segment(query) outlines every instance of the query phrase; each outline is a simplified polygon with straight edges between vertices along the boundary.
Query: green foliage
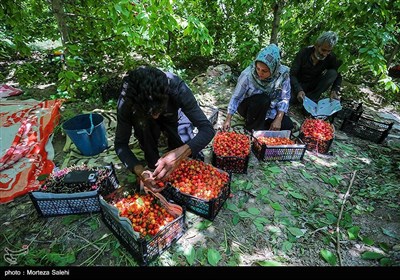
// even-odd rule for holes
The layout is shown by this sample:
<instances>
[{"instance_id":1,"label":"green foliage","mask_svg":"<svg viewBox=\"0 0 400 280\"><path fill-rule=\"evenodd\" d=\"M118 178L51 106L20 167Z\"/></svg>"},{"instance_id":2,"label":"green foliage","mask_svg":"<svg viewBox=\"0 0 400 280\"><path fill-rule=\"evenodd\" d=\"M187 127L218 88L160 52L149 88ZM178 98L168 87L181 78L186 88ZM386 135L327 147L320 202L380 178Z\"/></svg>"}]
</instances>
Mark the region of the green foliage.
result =
<instances>
[{"instance_id":1,"label":"green foliage","mask_svg":"<svg viewBox=\"0 0 400 280\"><path fill-rule=\"evenodd\" d=\"M207 56L211 59L230 61L241 71L250 64L259 50L270 42L275 1L181 1L157 0L130 1L124 0L100 1L89 0L87 1L61 1L62 16L66 27L64 31L68 36L63 47L66 57L66 61L56 79L60 92L69 91L68 97L94 96L98 97L103 77L113 73L123 73L127 70L140 64L154 64L170 70L178 60L184 61L196 56ZM283 63L290 66L296 52L302 47L313 44L318 35L324 30L335 30L339 36L339 41L334 50L344 62L341 69L345 79L355 82L370 81L371 86L376 85L388 102L398 100L399 85L387 75L389 62L399 63L399 54L395 46L399 44L398 28L400 5L398 1L362 1L339 0L319 1L308 0L306 1L283 1L278 30L278 43L282 50ZM0 58L21 57L25 58L30 57L34 48L31 43L46 40L58 40L62 36L50 1L25 0L17 2L10 0L1 1L0 24L1 37L0 46ZM16 77L21 84L29 86L44 78L38 72L31 69L23 69L18 72ZM342 18L340 21L327 21L326 18Z\"/></svg>"}]
</instances>

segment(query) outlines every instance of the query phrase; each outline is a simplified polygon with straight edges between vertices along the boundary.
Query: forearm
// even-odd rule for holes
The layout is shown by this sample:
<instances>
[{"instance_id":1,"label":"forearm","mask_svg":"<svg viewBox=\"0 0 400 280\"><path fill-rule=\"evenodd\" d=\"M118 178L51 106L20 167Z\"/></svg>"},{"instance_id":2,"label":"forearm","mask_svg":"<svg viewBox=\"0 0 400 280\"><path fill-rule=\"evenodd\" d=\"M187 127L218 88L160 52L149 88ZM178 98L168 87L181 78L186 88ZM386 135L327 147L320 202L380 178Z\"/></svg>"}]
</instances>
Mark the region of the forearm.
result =
<instances>
[{"instance_id":1,"label":"forearm","mask_svg":"<svg viewBox=\"0 0 400 280\"><path fill-rule=\"evenodd\" d=\"M285 114L286 113L282 111L278 111L276 116L275 119L276 120L280 122L281 122Z\"/></svg>"}]
</instances>

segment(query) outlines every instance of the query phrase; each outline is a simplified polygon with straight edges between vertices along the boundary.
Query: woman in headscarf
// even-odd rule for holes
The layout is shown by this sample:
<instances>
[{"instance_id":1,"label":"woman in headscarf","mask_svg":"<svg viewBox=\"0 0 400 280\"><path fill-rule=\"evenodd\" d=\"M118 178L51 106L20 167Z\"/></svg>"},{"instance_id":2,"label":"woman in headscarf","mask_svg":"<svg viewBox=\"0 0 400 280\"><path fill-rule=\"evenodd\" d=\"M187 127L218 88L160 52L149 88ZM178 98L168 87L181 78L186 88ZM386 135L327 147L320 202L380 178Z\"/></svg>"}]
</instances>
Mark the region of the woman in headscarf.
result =
<instances>
[{"instance_id":1,"label":"woman in headscarf","mask_svg":"<svg viewBox=\"0 0 400 280\"><path fill-rule=\"evenodd\" d=\"M291 95L289 67L280 64L280 50L275 44L271 44L261 50L252 64L247 67L240 75L232 97L229 103L227 117L223 125L223 129L228 130L231 126L231 120L236 111L245 119L245 128L250 131L253 130L293 130L293 123L287 115Z\"/></svg>"}]
</instances>

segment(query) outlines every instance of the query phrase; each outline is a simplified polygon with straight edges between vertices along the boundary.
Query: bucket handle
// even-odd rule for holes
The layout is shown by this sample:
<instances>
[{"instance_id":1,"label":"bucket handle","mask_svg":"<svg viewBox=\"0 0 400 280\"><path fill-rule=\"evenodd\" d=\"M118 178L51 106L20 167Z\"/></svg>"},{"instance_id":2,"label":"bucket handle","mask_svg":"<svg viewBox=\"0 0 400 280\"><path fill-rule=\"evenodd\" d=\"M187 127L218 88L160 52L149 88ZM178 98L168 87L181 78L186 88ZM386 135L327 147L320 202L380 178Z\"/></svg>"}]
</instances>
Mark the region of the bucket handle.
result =
<instances>
[{"instance_id":1,"label":"bucket handle","mask_svg":"<svg viewBox=\"0 0 400 280\"><path fill-rule=\"evenodd\" d=\"M77 134L81 134L85 133L90 136L92 133L94 129L92 113L91 113L89 117L90 119L91 126L90 129L90 133L88 133L86 129L85 129L78 131L77 130Z\"/></svg>"}]
</instances>

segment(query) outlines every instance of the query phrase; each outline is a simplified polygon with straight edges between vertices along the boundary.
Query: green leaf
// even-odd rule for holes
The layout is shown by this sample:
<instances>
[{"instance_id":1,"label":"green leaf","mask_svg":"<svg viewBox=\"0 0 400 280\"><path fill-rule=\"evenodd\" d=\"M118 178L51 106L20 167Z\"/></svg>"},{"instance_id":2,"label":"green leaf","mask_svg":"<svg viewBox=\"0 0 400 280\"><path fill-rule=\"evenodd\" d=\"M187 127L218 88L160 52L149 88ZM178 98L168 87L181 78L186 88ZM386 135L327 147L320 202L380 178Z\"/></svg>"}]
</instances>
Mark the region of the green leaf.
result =
<instances>
[{"instance_id":1,"label":"green leaf","mask_svg":"<svg viewBox=\"0 0 400 280\"><path fill-rule=\"evenodd\" d=\"M275 210L280 211L282 210L282 208L278 202L272 202L274 203L270 203L271 207Z\"/></svg>"},{"instance_id":2,"label":"green leaf","mask_svg":"<svg viewBox=\"0 0 400 280\"><path fill-rule=\"evenodd\" d=\"M304 233L301 229L294 227L289 227L286 229L288 229L290 233L296 237L300 237L304 235Z\"/></svg>"},{"instance_id":3,"label":"green leaf","mask_svg":"<svg viewBox=\"0 0 400 280\"><path fill-rule=\"evenodd\" d=\"M258 265L263 266L281 266L283 265L279 262L272 260L266 260L264 261L260 261L256 262Z\"/></svg>"},{"instance_id":4,"label":"green leaf","mask_svg":"<svg viewBox=\"0 0 400 280\"><path fill-rule=\"evenodd\" d=\"M301 170L301 172L305 179L311 179L315 177L311 175L310 174L303 170Z\"/></svg>"},{"instance_id":5,"label":"green leaf","mask_svg":"<svg viewBox=\"0 0 400 280\"><path fill-rule=\"evenodd\" d=\"M239 210L236 204L229 202L231 201L226 201L226 208L234 212L238 212Z\"/></svg>"},{"instance_id":6,"label":"green leaf","mask_svg":"<svg viewBox=\"0 0 400 280\"><path fill-rule=\"evenodd\" d=\"M382 227L381 228L383 233L386 235L396 239L399 239L399 237L394 233Z\"/></svg>"},{"instance_id":7,"label":"green leaf","mask_svg":"<svg viewBox=\"0 0 400 280\"><path fill-rule=\"evenodd\" d=\"M288 241L284 241L282 245L282 250L286 252L290 251L292 249L293 245L294 244Z\"/></svg>"},{"instance_id":8,"label":"green leaf","mask_svg":"<svg viewBox=\"0 0 400 280\"><path fill-rule=\"evenodd\" d=\"M198 223L194 226L196 229L203 230L209 227L212 223L212 222L208 220L204 220Z\"/></svg>"},{"instance_id":9,"label":"green leaf","mask_svg":"<svg viewBox=\"0 0 400 280\"><path fill-rule=\"evenodd\" d=\"M253 189L253 184L250 182L248 182L245 187L245 190Z\"/></svg>"},{"instance_id":10,"label":"green leaf","mask_svg":"<svg viewBox=\"0 0 400 280\"><path fill-rule=\"evenodd\" d=\"M320 251L322 258L323 256L323 259L331 265L336 265L337 260L335 255L331 252L329 250L323 249Z\"/></svg>"},{"instance_id":11,"label":"green leaf","mask_svg":"<svg viewBox=\"0 0 400 280\"><path fill-rule=\"evenodd\" d=\"M241 211L237 214L242 218L251 218L254 216L249 213L245 211Z\"/></svg>"},{"instance_id":12,"label":"green leaf","mask_svg":"<svg viewBox=\"0 0 400 280\"><path fill-rule=\"evenodd\" d=\"M361 259L371 260L375 260L380 259L386 256L380 253L367 251L363 253L362 253L361 257L363 258Z\"/></svg>"},{"instance_id":13,"label":"green leaf","mask_svg":"<svg viewBox=\"0 0 400 280\"><path fill-rule=\"evenodd\" d=\"M356 240L358 238L360 230L360 227L356 226L354 226L352 227L347 230L348 234L350 240Z\"/></svg>"},{"instance_id":14,"label":"green leaf","mask_svg":"<svg viewBox=\"0 0 400 280\"><path fill-rule=\"evenodd\" d=\"M213 249L209 249L207 253L208 263L215 267L222 258L219 252L216 250L212 248Z\"/></svg>"},{"instance_id":15,"label":"green leaf","mask_svg":"<svg viewBox=\"0 0 400 280\"><path fill-rule=\"evenodd\" d=\"M265 232L263 224L259 223L258 223L255 221L253 221L253 223L256 227L258 231L262 233Z\"/></svg>"},{"instance_id":16,"label":"green leaf","mask_svg":"<svg viewBox=\"0 0 400 280\"><path fill-rule=\"evenodd\" d=\"M195 260L196 253L194 247L192 245L188 245L190 246L185 250L184 255L189 265L193 265Z\"/></svg>"},{"instance_id":17,"label":"green leaf","mask_svg":"<svg viewBox=\"0 0 400 280\"><path fill-rule=\"evenodd\" d=\"M385 266L390 266L394 264L394 261L392 259L385 257L381 259L380 260L380 265Z\"/></svg>"},{"instance_id":18,"label":"green leaf","mask_svg":"<svg viewBox=\"0 0 400 280\"><path fill-rule=\"evenodd\" d=\"M329 184L330 184L334 187L335 187L339 185L339 177L336 175L335 175L329 178Z\"/></svg>"},{"instance_id":19,"label":"green leaf","mask_svg":"<svg viewBox=\"0 0 400 280\"><path fill-rule=\"evenodd\" d=\"M48 177L49 177L50 174L43 174L39 175L37 179L39 180L37 181L42 181L46 179Z\"/></svg>"},{"instance_id":20,"label":"green leaf","mask_svg":"<svg viewBox=\"0 0 400 280\"><path fill-rule=\"evenodd\" d=\"M371 239L367 237L360 237L360 238L364 244L371 246L374 244L374 241Z\"/></svg>"},{"instance_id":21,"label":"green leaf","mask_svg":"<svg viewBox=\"0 0 400 280\"><path fill-rule=\"evenodd\" d=\"M248 210L249 213L253 215L256 215L260 214L260 210L254 207L250 207Z\"/></svg>"},{"instance_id":22,"label":"green leaf","mask_svg":"<svg viewBox=\"0 0 400 280\"><path fill-rule=\"evenodd\" d=\"M240 220L240 216L237 214L235 214L232 218L232 223L233 225L237 225L238 224Z\"/></svg>"},{"instance_id":23,"label":"green leaf","mask_svg":"<svg viewBox=\"0 0 400 280\"><path fill-rule=\"evenodd\" d=\"M80 215L68 215L70 216L63 217L62 223L64 224L62 225L69 225L76 221L80 219Z\"/></svg>"},{"instance_id":24,"label":"green leaf","mask_svg":"<svg viewBox=\"0 0 400 280\"><path fill-rule=\"evenodd\" d=\"M93 230L97 230L99 228L99 224L97 220L93 218L94 219L89 220L89 227Z\"/></svg>"},{"instance_id":25,"label":"green leaf","mask_svg":"<svg viewBox=\"0 0 400 280\"><path fill-rule=\"evenodd\" d=\"M273 167L268 167L267 170L274 174L278 174L281 173L281 168L277 166L271 166Z\"/></svg>"},{"instance_id":26,"label":"green leaf","mask_svg":"<svg viewBox=\"0 0 400 280\"><path fill-rule=\"evenodd\" d=\"M298 199L306 200L306 198L301 194L293 191L289 191L289 194L295 198Z\"/></svg>"},{"instance_id":27,"label":"green leaf","mask_svg":"<svg viewBox=\"0 0 400 280\"><path fill-rule=\"evenodd\" d=\"M380 241L379 246L382 250L386 251L386 252L390 250L390 246L386 243L385 242L381 242Z\"/></svg>"},{"instance_id":28,"label":"green leaf","mask_svg":"<svg viewBox=\"0 0 400 280\"><path fill-rule=\"evenodd\" d=\"M266 219L268 218L262 217L257 217L254 221L258 223L265 224L263 225L270 223L270 220Z\"/></svg>"}]
</instances>

